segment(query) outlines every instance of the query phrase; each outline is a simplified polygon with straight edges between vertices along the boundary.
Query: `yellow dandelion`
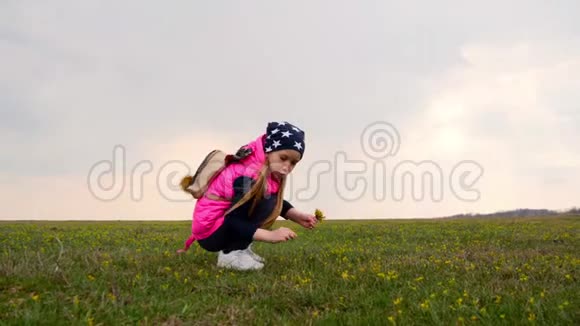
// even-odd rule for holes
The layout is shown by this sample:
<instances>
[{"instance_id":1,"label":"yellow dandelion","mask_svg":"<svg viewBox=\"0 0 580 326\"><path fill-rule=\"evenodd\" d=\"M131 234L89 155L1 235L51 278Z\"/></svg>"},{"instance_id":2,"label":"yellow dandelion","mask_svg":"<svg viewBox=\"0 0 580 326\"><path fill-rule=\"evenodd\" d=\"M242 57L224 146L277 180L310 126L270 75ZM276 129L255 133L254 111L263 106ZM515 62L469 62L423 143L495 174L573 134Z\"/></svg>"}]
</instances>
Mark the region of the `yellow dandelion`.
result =
<instances>
[{"instance_id":1,"label":"yellow dandelion","mask_svg":"<svg viewBox=\"0 0 580 326\"><path fill-rule=\"evenodd\" d=\"M397 298L392 302L396 305L398 305L402 303L403 299L404 298L399 297Z\"/></svg>"},{"instance_id":2,"label":"yellow dandelion","mask_svg":"<svg viewBox=\"0 0 580 326\"><path fill-rule=\"evenodd\" d=\"M388 319L389 322L393 324L395 323L394 318L393 316L389 316Z\"/></svg>"},{"instance_id":3,"label":"yellow dandelion","mask_svg":"<svg viewBox=\"0 0 580 326\"><path fill-rule=\"evenodd\" d=\"M317 209L315 209L315 213L314 214L318 221L321 221L325 219L325 215L324 214L321 210Z\"/></svg>"},{"instance_id":4,"label":"yellow dandelion","mask_svg":"<svg viewBox=\"0 0 580 326\"><path fill-rule=\"evenodd\" d=\"M108 295L109 299L113 302L115 302L117 298L114 294L110 293Z\"/></svg>"},{"instance_id":5,"label":"yellow dandelion","mask_svg":"<svg viewBox=\"0 0 580 326\"><path fill-rule=\"evenodd\" d=\"M96 278L92 275L88 274L90 275L87 275L87 279L92 282L93 280L94 282Z\"/></svg>"},{"instance_id":6,"label":"yellow dandelion","mask_svg":"<svg viewBox=\"0 0 580 326\"><path fill-rule=\"evenodd\" d=\"M398 276L397 272L393 271L388 271L387 276L387 280L397 279L398 277Z\"/></svg>"},{"instance_id":7,"label":"yellow dandelion","mask_svg":"<svg viewBox=\"0 0 580 326\"><path fill-rule=\"evenodd\" d=\"M31 299L34 301L38 301L40 299L40 295L36 294L35 294L31 296Z\"/></svg>"}]
</instances>

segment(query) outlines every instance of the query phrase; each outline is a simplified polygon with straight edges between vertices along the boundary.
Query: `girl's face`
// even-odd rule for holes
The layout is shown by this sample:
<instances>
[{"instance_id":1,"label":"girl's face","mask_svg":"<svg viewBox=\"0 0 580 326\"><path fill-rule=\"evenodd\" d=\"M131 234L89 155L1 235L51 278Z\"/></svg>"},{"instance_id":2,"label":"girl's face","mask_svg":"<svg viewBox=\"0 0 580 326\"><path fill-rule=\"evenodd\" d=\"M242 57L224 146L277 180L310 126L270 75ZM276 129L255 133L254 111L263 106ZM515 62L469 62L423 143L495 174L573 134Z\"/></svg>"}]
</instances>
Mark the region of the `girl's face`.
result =
<instances>
[{"instance_id":1,"label":"girl's face","mask_svg":"<svg viewBox=\"0 0 580 326\"><path fill-rule=\"evenodd\" d=\"M297 151L289 149L271 152L267 154L269 163L269 167L270 171L275 177L279 178L286 176L291 173L296 165L300 160L300 153Z\"/></svg>"}]
</instances>

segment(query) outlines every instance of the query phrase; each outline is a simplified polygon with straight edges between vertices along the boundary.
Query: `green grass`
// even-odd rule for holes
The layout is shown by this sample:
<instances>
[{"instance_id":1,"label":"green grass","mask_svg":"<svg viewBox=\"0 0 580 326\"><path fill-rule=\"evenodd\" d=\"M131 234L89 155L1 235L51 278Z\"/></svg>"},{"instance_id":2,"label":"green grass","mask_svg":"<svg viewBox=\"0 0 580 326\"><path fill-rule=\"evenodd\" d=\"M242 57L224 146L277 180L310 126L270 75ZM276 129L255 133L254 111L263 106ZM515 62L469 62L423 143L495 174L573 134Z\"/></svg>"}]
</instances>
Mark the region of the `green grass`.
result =
<instances>
[{"instance_id":1,"label":"green grass","mask_svg":"<svg viewBox=\"0 0 580 326\"><path fill-rule=\"evenodd\" d=\"M139 324L143 325L216 324L280 324L303 325L313 324L450 325L462 324L507 325L533 324L546 325L580 325L580 287L578 283L580 255L580 217L562 217L557 218L442 220L324 221L317 230L306 230L288 222L276 222L293 228L300 235L295 241L274 245L256 242L253 249L267 260L265 268L258 272L239 272L215 268L216 254L202 251L196 243L186 255L174 254L189 234L190 222L10 222L0 223L0 324L34 325L41 324Z\"/></svg>"}]
</instances>

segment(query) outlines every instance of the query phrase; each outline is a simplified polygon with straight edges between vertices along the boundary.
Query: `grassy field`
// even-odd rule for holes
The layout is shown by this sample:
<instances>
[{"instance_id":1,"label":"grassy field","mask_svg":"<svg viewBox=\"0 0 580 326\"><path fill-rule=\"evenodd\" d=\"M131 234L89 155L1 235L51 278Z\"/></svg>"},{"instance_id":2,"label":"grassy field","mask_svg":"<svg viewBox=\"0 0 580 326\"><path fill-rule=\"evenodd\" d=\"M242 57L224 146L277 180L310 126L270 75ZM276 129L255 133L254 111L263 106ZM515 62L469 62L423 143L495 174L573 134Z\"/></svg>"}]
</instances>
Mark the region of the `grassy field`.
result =
<instances>
[{"instance_id":1,"label":"grassy field","mask_svg":"<svg viewBox=\"0 0 580 326\"><path fill-rule=\"evenodd\" d=\"M253 250L266 259L266 267L258 272L239 272L215 268L216 254L202 251L196 243L186 255L174 254L189 234L190 222L70 222L0 223L0 325L62 324L93 325L103 324L178 325L185 324L212 325L279 324L302 325L316 324L397 325L513 325L528 324L551 325L580 325L580 287L578 282L580 255L580 217L557 218L441 220L324 221L317 230L306 230L287 222L276 222L295 229L299 236L295 241L275 245L256 243Z\"/></svg>"}]
</instances>

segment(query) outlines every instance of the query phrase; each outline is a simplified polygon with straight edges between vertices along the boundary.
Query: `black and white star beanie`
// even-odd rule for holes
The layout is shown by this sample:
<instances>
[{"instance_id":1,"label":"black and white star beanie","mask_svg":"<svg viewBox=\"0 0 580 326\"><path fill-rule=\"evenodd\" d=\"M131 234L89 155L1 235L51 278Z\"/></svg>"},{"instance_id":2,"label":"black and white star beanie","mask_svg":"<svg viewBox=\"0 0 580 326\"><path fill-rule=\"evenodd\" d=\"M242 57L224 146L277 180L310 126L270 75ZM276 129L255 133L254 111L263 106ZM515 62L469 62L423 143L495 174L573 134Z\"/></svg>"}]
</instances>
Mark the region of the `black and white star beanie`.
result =
<instances>
[{"instance_id":1,"label":"black and white star beanie","mask_svg":"<svg viewBox=\"0 0 580 326\"><path fill-rule=\"evenodd\" d=\"M305 132L289 122L284 121L282 122L269 122L266 131L266 138L264 144L264 151L267 153L273 152L278 150L291 149L298 151L302 158L305 148Z\"/></svg>"}]
</instances>

